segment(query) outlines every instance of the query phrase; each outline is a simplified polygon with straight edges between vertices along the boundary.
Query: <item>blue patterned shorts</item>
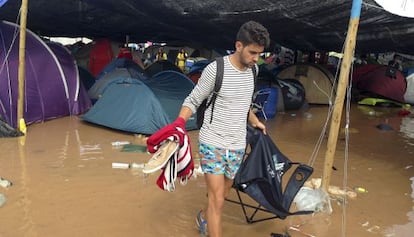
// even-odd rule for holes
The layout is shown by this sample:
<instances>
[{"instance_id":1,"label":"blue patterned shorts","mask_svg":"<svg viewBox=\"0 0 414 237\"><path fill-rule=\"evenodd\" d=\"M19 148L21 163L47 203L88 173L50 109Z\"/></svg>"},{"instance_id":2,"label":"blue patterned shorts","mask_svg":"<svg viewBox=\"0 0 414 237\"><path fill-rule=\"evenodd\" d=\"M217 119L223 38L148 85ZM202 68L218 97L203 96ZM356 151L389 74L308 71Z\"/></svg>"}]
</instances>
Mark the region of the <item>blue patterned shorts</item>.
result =
<instances>
[{"instance_id":1,"label":"blue patterned shorts","mask_svg":"<svg viewBox=\"0 0 414 237\"><path fill-rule=\"evenodd\" d=\"M204 173L215 174L219 175L223 174L230 179L234 179L235 175L239 168L245 152L245 149L233 150L224 149L220 148L210 145L200 143L199 147L199 151L201 159L200 161L202 170Z\"/></svg>"}]
</instances>

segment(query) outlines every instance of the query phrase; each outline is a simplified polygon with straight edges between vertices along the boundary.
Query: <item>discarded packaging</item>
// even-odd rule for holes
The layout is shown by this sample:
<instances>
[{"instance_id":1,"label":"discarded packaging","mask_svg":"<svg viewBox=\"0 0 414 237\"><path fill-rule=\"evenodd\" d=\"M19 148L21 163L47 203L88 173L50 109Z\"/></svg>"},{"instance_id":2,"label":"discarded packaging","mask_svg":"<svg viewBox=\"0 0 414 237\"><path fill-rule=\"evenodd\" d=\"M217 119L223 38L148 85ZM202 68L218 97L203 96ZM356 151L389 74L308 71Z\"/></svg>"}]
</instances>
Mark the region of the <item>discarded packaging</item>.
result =
<instances>
[{"instance_id":1,"label":"discarded packaging","mask_svg":"<svg viewBox=\"0 0 414 237\"><path fill-rule=\"evenodd\" d=\"M337 196L347 196L350 198L356 198L357 194L357 193L351 190L346 190L339 188L340 187L330 185L327 190L329 194ZM315 189L317 189L321 187L321 178L313 178L310 180L305 182L304 187L309 187Z\"/></svg>"},{"instance_id":2,"label":"discarded packaging","mask_svg":"<svg viewBox=\"0 0 414 237\"><path fill-rule=\"evenodd\" d=\"M112 168L117 169L129 169L130 167L131 166L127 163L123 163L113 162L112 164Z\"/></svg>"},{"instance_id":3,"label":"discarded packaging","mask_svg":"<svg viewBox=\"0 0 414 237\"><path fill-rule=\"evenodd\" d=\"M130 144L130 142L128 141L115 141L111 143L113 147L114 146L120 146Z\"/></svg>"},{"instance_id":4,"label":"discarded packaging","mask_svg":"<svg viewBox=\"0 0 414 237\"><path fill-rule=\"evenodd\" d=\"M368 193L368 190L362 187L355 187L354 190L355 191L359 193Z\"/></svg>"},{"instance_id":5,"label":"discarded packaging","mask_svg":"<svg viewBox=\"0 0 414 237\"><path fill-rule=\"evenodd\" d=\"M130 164L126 163L113 162L112 164L112 168L117 169L130 169L128 168L136 169L140 169L144 168L144 164L134 163Z\"/></svg>"},{"instance_id":6,"label":"discarded packaging","mask_svg":"<svg viewBox=\"0 0 414 237\"><path fill-rule=\"evenodd\" d=\"M0 177L0 186L6 188L11 186L12 184L11 182L7 180Z\"/></svg>"},{"instance_id":7,"label":"discarded packaging","mask_svg":"<svg viewBox=\"0 0 414 237\"><path fill-rule=\"evenodd\" d=\"M4 194L0 193L0 207L1 207L5 204L6 200L6 196L5 198Z\"/></svg>"}]
</instances>

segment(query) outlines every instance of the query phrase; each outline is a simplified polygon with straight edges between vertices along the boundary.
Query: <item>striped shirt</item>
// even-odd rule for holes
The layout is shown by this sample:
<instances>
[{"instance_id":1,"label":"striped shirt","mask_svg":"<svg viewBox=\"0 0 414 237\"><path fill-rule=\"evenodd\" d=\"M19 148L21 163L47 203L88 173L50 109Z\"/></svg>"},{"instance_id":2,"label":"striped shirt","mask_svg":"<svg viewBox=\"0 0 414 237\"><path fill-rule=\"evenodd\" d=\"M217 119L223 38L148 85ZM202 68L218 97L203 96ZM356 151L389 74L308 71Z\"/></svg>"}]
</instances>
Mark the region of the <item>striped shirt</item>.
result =
<instances>
[{"instance_id":1,"label":"striped shirt","mask_svg":"<svg viewBox=\"0 0 414 237\"><path fill-rule=\"evenodd\" d=\"M224 56L224 72L222 85L215 102L212 123L210 123L212 105L206 109L204 121L199 133L199 142L226 149L244 149L246 145L246 135L247 117L251 102L254 89L254 79L252 69L249 68L243 72L232 65L229 60L229 56ZM197 84L188 97L184 100L183 105L190 108L194 114L204 98L210 98L214 89L216 70L216 61L215 61L206 66Z\"/></svg>"}]
</instances>

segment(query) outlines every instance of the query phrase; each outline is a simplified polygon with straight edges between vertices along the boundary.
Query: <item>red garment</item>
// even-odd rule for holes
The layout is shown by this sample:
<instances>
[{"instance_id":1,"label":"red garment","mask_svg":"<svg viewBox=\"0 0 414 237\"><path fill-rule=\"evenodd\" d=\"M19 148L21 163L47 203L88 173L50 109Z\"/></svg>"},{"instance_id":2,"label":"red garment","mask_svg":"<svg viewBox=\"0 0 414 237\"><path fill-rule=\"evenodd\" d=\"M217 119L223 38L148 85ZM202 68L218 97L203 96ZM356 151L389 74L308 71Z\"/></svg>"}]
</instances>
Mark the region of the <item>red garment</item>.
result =
<instances>
[{"instance_id":1,"label":"red garment","mask_svg":"<svg viewBox=\"0 0 414 237\"><path fill-rule=\"evenodd\" d=\"M125 58L130 60L134 59L133 58L131 51L127 48L121 48L118 54L117 58Z\"/></svg>"},{"instance_id":2,"label":"red garment","mask_svg":"<svg viewBox=\"0 0 414 237\"><path fill-rule=\"evenodd\" d=\"M147 143L147 148L150 153L155 153L163 142L166 140L170 140L175 141L179 144L179 148L170 158L166 165L161 169L162 171L160 175L157 180L157 185L163 190L171 192L175 190L175 181L178 176L181 184L185 184L188 179L192 176L194 169L194 162L192 158L191 146L189 137L186 130L184 128L185 120L179 118L175 122L164 127L158 131L148 138Z\"/></svg>"}]
</instances>

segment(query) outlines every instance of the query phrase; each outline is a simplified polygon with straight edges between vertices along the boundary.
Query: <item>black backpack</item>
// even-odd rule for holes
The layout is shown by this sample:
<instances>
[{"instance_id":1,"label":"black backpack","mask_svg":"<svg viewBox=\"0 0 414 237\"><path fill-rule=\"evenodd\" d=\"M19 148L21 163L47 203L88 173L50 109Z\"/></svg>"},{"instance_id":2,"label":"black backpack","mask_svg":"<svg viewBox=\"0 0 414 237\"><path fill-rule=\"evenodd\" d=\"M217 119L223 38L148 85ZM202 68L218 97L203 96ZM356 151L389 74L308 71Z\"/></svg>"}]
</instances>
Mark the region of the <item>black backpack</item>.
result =
<instances>
[{"instance_id":1,"label":"black backpack","mask_svg":"<svg viewBox=\"0 0 414 237\"><path fill-rule=\"evenodd\" d=\"M214 89L210 100L208 102L208 98L205 99L198 108L196 112L197 114L197 127L200 129L203 123L205 111L211 104L212 106L212 110L210 120L210 124L212 121L215 101L220 90L222 83L224 72L224 62L223 57L219 57L215 59L217 64L216 69L216 76ZM253 84L256 84L256 66L252 67L253 75L255 83Z\"/></svg>"}]
</instances>

